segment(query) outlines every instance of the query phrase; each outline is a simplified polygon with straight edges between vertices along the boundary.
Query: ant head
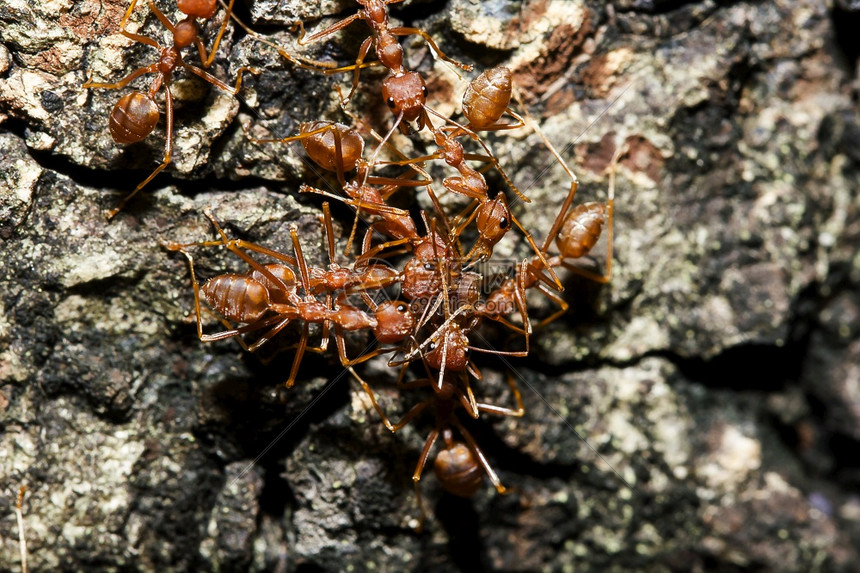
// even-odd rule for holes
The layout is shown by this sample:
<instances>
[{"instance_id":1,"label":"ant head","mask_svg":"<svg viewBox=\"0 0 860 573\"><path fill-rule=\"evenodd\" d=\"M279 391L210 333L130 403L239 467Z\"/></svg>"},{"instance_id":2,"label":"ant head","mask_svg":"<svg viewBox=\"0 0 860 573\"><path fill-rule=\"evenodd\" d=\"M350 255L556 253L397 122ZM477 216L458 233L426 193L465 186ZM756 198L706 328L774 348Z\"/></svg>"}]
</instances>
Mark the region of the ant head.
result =
<instances>
[{"instance_id":1,"label":"ant head","mask_svg":"<svg viewBox=\"0 0 860 573\"><path fill-rule=\"evenodd\" d=\"M440 291L442 287L440 274L437 270L435 263L421 260L414 256L405 266L401 282L401 295L410 300L427 300Z\"/></svg>"},{"instance_id":2,"label":"ant head","mask_svg":"<svg viewBox=\"0 0 860 573\"><path fill-rule=\"evenodd\" d=\"M132 92L122 97L115 105L110 115L109 122L109 130L115 142L121 144L129 144L141 141L153 131L159 119L159 110L157 104L151 96L140 92Z\"/></svg>"},{"instance_id":3,"label":"ant head","mask_svg":"<svg viewBox=\"0 0 860 573\"><path fill-rule=\"evenodd\" d=\"M471 497L483 486L483 473L471 449L464 442L454 442L449 446L440 450L434 462L434 471L440 483L446 491L461 497Z\"/></svg>"},{"instance_id":4,"label":"ant head","mask_svg":"<svg viewBox=\"0 0 860 573\"><path fill-rule=\"evenodd\" d=\"M413 251L414 258L423 261L435 261L443 259L449 259L453 257L453 250L450 244L441 233L432 232L415 244Z\"/></svg>"},{"instance_id":5,"label":"ant head","mask_svg":"<svg viewBox=\"0 0 860 573\"><path fill-rule=\"evenodd\" d=\"M337 172L338 166L337 141L340 140L340 158L343 171L349 171L355 168L362 156L364 149L364 140L358 132L345 125L328 121L315 121L300 124L300 134L313 134L301 140L307 154L315 163L324 169Z\"/></svg>"},{"instance_id":6,"label":"ant head","mask_svg":"<svg viewBox=\"0 0 860 573\"><path fill-rule=\"evenodd\" d=\"M377 322L377 326L374 330L374 334L380 344L387 344L401 342L412 334L415 326L415 319L407 303L403 301L387 301L379 305L375 313Z\"/></svg>"},{"instance_id":7,"label":"ant head","mask_svg":"<svg viewBox=\"0 0 860 573\"><path fill-rule=\"evenodd\" d=\"M510 228L511 218L511 214L504 195L500 192L495 199L481 204L478 208L478 212L476 222L478 230L483 240L487 246L494 246L507 232Z\"/></svg>"},{"instance_id":8,"label":"ant head","mask_svg":"<svg viewBox=\"0 0 860 573\"><path fill-rule=\"evenodd\" d=\"M438 370L442 369L444 353L444 366L447 371L458 372L465 370L469 361L469 340L465 333L459 328L450 326L444 329L443 336L433 340L428 344L425 358L429 367ZM443 348L447 345L447 349Z\"/></svg>"},{"instance_id":9,"label":"ant head","mask_svg":"<svg viewBox=\"0 0 860 573\"><path fill-rule=\"evenodd\" d=\"M177 0L177 6L180 11L189 16L206 20L212 19L218 7L217 0Z\"/></svg>"},{"instance_id":10,"label":"ant head","mask_svg":"<svg viewBox=\"0 0 860 573\"><path fill-rule=\"evenodd\" d=\"M407 72L401 75L391 75L384 80L382 87L383 100L395 116L402 115L405 122L412 122L425 114L424 107L428 95L426 84L422 76L416 72Z\"/></svg>"}]
</instances>

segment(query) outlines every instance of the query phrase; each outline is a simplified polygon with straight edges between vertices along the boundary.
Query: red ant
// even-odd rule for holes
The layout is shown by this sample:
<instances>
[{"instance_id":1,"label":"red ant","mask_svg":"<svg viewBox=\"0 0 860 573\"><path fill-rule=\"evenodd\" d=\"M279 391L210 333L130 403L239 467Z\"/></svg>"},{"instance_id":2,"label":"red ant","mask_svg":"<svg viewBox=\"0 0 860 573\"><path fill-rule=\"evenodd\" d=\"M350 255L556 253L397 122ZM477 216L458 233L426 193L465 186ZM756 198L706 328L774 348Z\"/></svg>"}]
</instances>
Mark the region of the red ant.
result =
<instances>
[{"instance_id":1,"label":"red ant","mask_svg":"<svg viewBox=\"0 0 860 573\"><path fill-rule=\"evenodd\" d=\"M115 142L121 144L130 144L140 142L152 132L158 123L160 113L154 97L163 87L165 91L166 138L164 156L161 164L127 196L121 201L118 207L107 212L108 219L113 218L132 197L145 186L170 163L172 151L173 121L173 97L170 87L176 67L182 68L234 96L240 91L243 72L259 73L256 68L244 67L239 69L234 89L201 68L184 62L180 50L195 44L204 69L211 64L225 30L233 4L232 0L208 58L202 41L196 18L210 19L218 8L212 0L180 0L179 7L187 16L174 26L151 0L146 0L151 11L172 35L173 45L163 46L153 39L139 34L128 32L125 28L138 0L133 0L120 23L120 33L131 40L148 45L159 51L158 63L139 68L117 83L84 82L83 88L121 89L140 76L147 74L155 74L147 93L135 91L122 97L115 105L109 117L109 130Z\"/></svg>"},{"instance_id":2,"label":"red ant","mask_svg":"<svg viewBox=\"0 0 860 573\"><path fill-rule=\"evenodd\" d=\"M379 231L395 239L394 243L386 244L386 247L420 240L414 221L408 211L390 206L386 201L398 188L427 186L430 182L429 176L419 167L411 167L414 172L423 175L424 179L411 179L412 173L407 173L398 177L369 176L372 164L362 159L353 160L351 155L350 159L357 171L356 176L343 184L343 189L347 196L346 198L304 184L299 188L302 193L314 193L338 200L356 209L356 218L344 252L350 252L357 226L358 218L361 212L379 216L383 220L372 223L370 233L374 230ZM346 167L343 140L348 137L359 137L355 131L347 131L346 135L339 129L331 129L332 144L320 145L316 150L320 157L312 157L321 168L334 163L339 179L343 179L342 168ZM383 249L374 249L374 255ZM364 253L361 258L368 258Z\"/></svg>"},{"instance_id":3,"label":"red ant","mask_svg":"<svg viewBox=\"0 0 860 573\"><path fill-rule=\"evenodd\" d=\"M392 164L410 164L435 159L444 159L446 163L459 171L460 177L448 177L443 180L443 185L448 191L471 198L477 202L477 206L453 232L454 236L459 238L461 234L472 221L476 222L478 238L471 250L465 256L464 262L491 257L493 248L511 228L511 222L519 228L534 251L548 269L558 288L561 288L561 284L549 265L529 232L525 229L511 212L504 194L500 191L493 200L489 196L489 188L483 175L465 163L470 156L464 152L462 144L454 138L461 134L455 129L441 127L433 130L436 142L440 149L437 153L404 161L390 162ZM439 204L438 199L432 195L432 188L427 187L435 204ZM455 222L463 218L462 214L455 218ZM495 162L495 158L489 157L490 161Z\"/></svg>"},{"instance_id":4,"label":"red ant","mask_svg":"<svg viewBox=\"0 0 860 573\"><path fill-rule=\"evenodd\" d=\"M570 189L539 252L540 256L521 266L516 278L506 280L491 296L495 308L510 308L511 302L524 301L526 289L536 288L559 305L560 309L540 322L538 328L556 319L567 311L568 306L543 271L560 266L596 282L606 285L611 279L615 181L617 165L621 158L628 150L626 143L617 149L609 165L608 197L606 203L590 202L578 205L571 209L578 187L577 177L532 119L528 111L524 106L526 117L547 148L571 179ZM607 247L606 270L602 274L571 264L572 260L584 257L589 254L601 236L604 223L607 227ZM560 253L549 258L549 249L554 241ZM502 319L487 312L486 317L495 320ZM527 315L523 312L524 328ZM515 328L512 324L502 321Z\"/></svg>"},{"instance_id":5,"label":"red ant","mask_svg":"<svg viewBox=\"0 0 860 573\"><path fill-rule=\"evenodd\" d=\"M435 390L433 396L416 404L397 423L392 424L378 403L370 386L353 369L348 368L370 398L373 406L380 416L386 428L393 432L397 432L429 408L434 412L435 427L426 438L413 475L416 498L421 517L417 529L421 529L426 516L419 485L425 466L440 435L444 444L433 462L434 472L445 490L460 497L471 497L482 487L484 472L500 495L508 492L472 435L457 418L456 411L461 407L474 419L482 412L511 417L522 417L525 411L520 393L510 376L508 382L516 405L514 409L476 401L465 375L446 375L438 386L429 377L402 383L403 371L396 385L401 389L415 389L430 386ZM454 428L460 435L464 441L454 439Z\"/></svg>"},{"instance_id":6,"label":"red ant","mask_svg":"<svg viewBox=\"0 0 860 573\"><path fill-rule=\"evenodd\" d=\"M332 304L329 295L325 303L318 300L311 292L310 275L295 228L289 230L296 257L291 257L249 242L228 238L210 212L204 211L221 237L221 241L207 241L189 244L165 243L166 249L183 252L189 263L195 299L198 335L202 341L207 342L239 336L248 332L269 329L251 346L243 345L248 351L254 351L271 339L292 321L302 321L303 329L288 379L285 383L288 388L293 386L304 351L326 352L329 338L329 322L335 325L335 336L341 360L344 364L351 363L345 354L344 330L374 329L377 325L376 319L356 307L343 303L343 294ZM200 287L194 272L192 256L184 249L191 246L210 246L223 245L244 260L254 269L248 275L226 274L214 277ZM228 324L228 330L213 334L203 334L200 301L201 291L207 303L226 320L245 324L235 329ZM322 340L319 347L308 347L309 323L323 324ZM263 266L242 250L244 249L269 256L281 262ZM295 273L282 263L297 265L304 296L296 294Z\"/></svg>"},{"instance_id":7,"label":"red ant","mask_svg":"<svg viewBox=\"0 0 860 573\"><path fill-rule=\"evenodd\" d=\"M445 55L429 34L419 28L401 27L389 27L388 5L401 2L403 0L356 0L363 8L354 14L305 39L303 23L298 21L301 31L297 44L306 45L346 27L356 20L364 20L370 28L372 32L361 45L355 64L338 68L324 70L326 74L330 74L353 70L354 74L352 89L343 101L344 105L351 99L358 85L360 70L370 65L381 65L390 71L389 76L383 81L382 90L383 99L397 118L395 125L402 121L408 123L418 120L419 130L425 125L427 117L424 111L424 103L427 97L426 83L419 73L408 71L403 64L403 49L396 36L418 35L424 38L439 58L466 71L471 71L471 66L456 61ZM364 61L372 46L379 60L366 65ZM406 134L407 128L401 124L401 130Z\"/></svg>"}]
</instances>

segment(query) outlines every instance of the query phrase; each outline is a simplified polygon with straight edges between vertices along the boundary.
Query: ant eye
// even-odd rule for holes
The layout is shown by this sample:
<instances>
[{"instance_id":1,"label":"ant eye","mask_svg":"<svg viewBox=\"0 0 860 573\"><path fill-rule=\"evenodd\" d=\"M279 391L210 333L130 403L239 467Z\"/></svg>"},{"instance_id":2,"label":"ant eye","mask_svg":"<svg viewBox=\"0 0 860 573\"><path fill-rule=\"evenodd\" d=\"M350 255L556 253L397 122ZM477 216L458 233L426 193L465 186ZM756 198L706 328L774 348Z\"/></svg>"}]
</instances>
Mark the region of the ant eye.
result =
<instances>
[{"instance_id":1,"label":"ant eye","mask_svg":"<svg viewBox=\"0 0 860 573\"><path fill-rule=\"evenodd\" d=\"M425 99L427 98L428 94L428 90L426 86L422 86L422 92Z\"/></svg>"},{"instance_id":2,"label":"ant eye","mask_svg":"<svg viewBox=\"0 0 860 573\"><path fill-rule=\"evenodd\" d=\"M428 271L430 271L434 270L434 266L433 264L428 262L424 264L424 269Z\"/></svg>"},{"instance_id":3,"label":"ant eye","mask_svg":"<svg viewBox=\"0 0 860 573\"><path fill-rule=\"evenodd\" d=\"M499 222L499 226L502 230L507 228L509 224L507 218L503 217L502 217Z\"/></svg>"},{"instance_id":4,"label":"ant eye","mask_svg":"<svg viewBox=\"0 0 860 573\"><path fill-rule=\"evenodd\" d=\"M388 104L389 108L394 109L395 107L395 101L393 97L389 97L387 101L387 106Z\"/></svg>"},{"instance_id":5,"label":"ant eye","mask_svg":"<svg viewBox=\"0 0 860 573\"><path fill-rule=\"evenodd\" d=\"M428 345L428 352L433 352L436 348L436 342L434 341Z\"/></svg>"},{"instance_id":6,"label":"ant eye","mask_svg":"<svg viewBox=\"0 0 860 573\"><path fill-rule=\"evenodd\" d=\"M406 312L407 308L406 305L401 303L397 305L396 310L401 313Z\"/></svg>"}]
</instances>

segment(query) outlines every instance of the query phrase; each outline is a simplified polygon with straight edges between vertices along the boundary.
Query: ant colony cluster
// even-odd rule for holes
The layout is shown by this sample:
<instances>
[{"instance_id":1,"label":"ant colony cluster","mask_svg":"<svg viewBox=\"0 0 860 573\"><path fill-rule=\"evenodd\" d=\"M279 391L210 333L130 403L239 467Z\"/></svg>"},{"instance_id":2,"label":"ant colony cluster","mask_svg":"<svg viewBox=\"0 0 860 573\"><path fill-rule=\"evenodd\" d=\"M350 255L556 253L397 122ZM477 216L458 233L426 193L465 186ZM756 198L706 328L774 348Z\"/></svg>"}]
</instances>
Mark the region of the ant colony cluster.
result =
<instances>
[{"instance_id":1,"label":"ant colony cluster","mask_svg":"<svg viewBox=\"0 0 860 573\"><path fill-rule=\"evenodd\" d=\"M332 36L359 19L371 28L353 64L340 67L295 56L259 36L232 14L234 0L177 0L177 8L187 16L174 25L151 0L145 0L149 10L173 37L171 46L125 29L139 0L132 0L120 24L122 35L158 50L157 63L137 69L117 83L85 83L88 88L123 89L139 76L152 75L148 91L122 95L109 117L110 132L117 144L140 142L155 129L160 113L155 97L163 88L167 135L163 161L108 217L114 216L130 198L171 162L173 119L171 79L181 68L233 95L240 91L243 72L260 73L257 69L241 68L233 88L207 72L230 20L259 41L274 48L292 64L327 74L352 72L352 87L343 102L344 107L359 87L361 69L377 64L388 71L380 90L394 118L384 137L371 130L376 146L365 160L365 138L356 128L326 120L302 123L298 134L280 139L253 141L265 143L300 141L309 159L337 178L342 194L302 185L299 192L317 194L350 206L357 214L345 249L351 260L346 266L335 261L335 239L328 201L323 203L320 219L326 235L329 264L323 267L308 265L297 228L291 228L292 251L282 252L228 236L210 211L205 210L218 238L192 243L164 242L166 249L183 253L190 269L199 338L205 342L234 338L250 353L265 345L289 325L300 325L300 336L285 386L294 385L305 352L326 352L332 334L340 363L354 375L388 429L394 433L427 411L436 421L419 454L413 477L422 522L425 515L418 486L429 458L441 486L455 495L469 497L481 488L485 474L499 493L507 491L460 417L478 418L482 413L520 417L525 411L512 377L507 378L515 404L506 406L482 402L473 384L483 378L470 357L472 352L526 357L533 328L555 319L567 310L556 269L563 267L600 282L608 282L611 269L612 174L608 201L574 205L578 180L522 108L524 118L511 109L512 72L503 67L486 70L471 81L462 97L462 119L449 118L426 105L428 90L424 76L406 67L398 36L421 35L439 58L468 73L473 68L450 59L424 30L389 25L388 5L402 0L358 0L358 12L307 37L300 21L298 44L305 45ZM529 202L506 175L482 134L532 126L571 179L569 190L542 245L519 222L503 189L492 193L483 173L494 169L517 201ZM369 384L353 367L371 359L382 360L397 373L397 388L427 393L396 422L389 421ZM493 257L494 246L509 232L520 233L532 251L491 289L486 287L489 278L477 271ZM194 271L193 251L206 247L224 247L247 264L247 272L220 274L200 283ZM518 334L524 343L522 351L498 351L477 343L480 325L491 320ZM389 142L397 131L412 138L425 132L437 151L420 157L406 157ZM602 274L571 264L591 251L606 224L608 228L606 272ZM431 209L414 213L387 203L401 187L426 190ZM538 325L529 318L527 294L532 288L560 307ZM364 353L350 358L347 331L368 331L375 339ZM218 333L203 333L201 298L226 328ZM213 19L220 12L222 21L208 51L198 22ZM438 182L425 169L430 162L443 162L457 171ZM182 50L194 47L200 62L186 63ZM359 219L369 221L354 255ZM467 153L464 143L477 149ZM373 50L377 59L366 60Z\"/></svg>"}]
</instances>

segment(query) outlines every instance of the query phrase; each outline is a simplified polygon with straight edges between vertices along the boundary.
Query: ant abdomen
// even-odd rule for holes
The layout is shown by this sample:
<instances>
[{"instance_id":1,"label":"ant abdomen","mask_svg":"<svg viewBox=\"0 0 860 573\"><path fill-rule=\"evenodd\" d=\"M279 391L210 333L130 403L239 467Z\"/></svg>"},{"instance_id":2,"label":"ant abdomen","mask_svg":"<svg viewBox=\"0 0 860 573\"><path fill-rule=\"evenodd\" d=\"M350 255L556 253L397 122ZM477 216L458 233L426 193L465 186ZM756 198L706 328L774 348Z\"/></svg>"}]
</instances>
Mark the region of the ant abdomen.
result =
<instances>
[{"instance_id":1,"label":"ant abdomen","mask_svg":"<svg viewBox=\"0 0 860 573\"><path fill-rule=\"evenodd\" d=\"M152 97L140 92L133 92L124 96L115 104L109 118L109 130L114 141L119 144L130 144L140 142L149 135L157 125L160 114L156 103Z\"/></svg>"},{"instance_id":2,"label":"ant abdomen","mask_svg":"<svg viewBox=\"0 0 860 573\"><path fill-rule=\"evenodd\" d=\"M439 451L434 462L434 471L443 488L450 493L462 497L471 497L483 486L483 472L470 448L464 442L454 442L451 446Z\"/></svg>"},{"instance_id":3,"label":"ant abdomen","mask_svg":"<svg viewBox=\"0 0 860 573\"><path fill-rule=\"evenodd\" d=\"M177 0L177 8L186 15L207 20L211 19L214 15L218 8L218 4L217 0Z\"/></svg>"},{"instance_id":4,"label":"ant abdomen","mask_svg":"<svg viewBox=\"0 0 860 573\"><path fill-rule=\"evenodd\" d=\"M262 283L250 277L231 273L217 276L206 282L201 288L204 299L211 307L228 320L240 323L251 323L257 320L268 310L270 303L268 290Z\"/></svg>"},{"instance_id":5,"label":"ant abdomen","mask_svg":"<svg viewBox=\"0 0 860 573\"><path fill-rule=\"evenodd\" d=\"M265 265L266 270L272 275L279 280L281 284L273 281L263 273L255 269L248 275L250 279L254 280L262 284L268 292L271 302L285 304L289 302L289 297L295 294L296 290L296 275L290 267L275 262Z\"/></svg>"},{"instance_id":6,"label":"ant abdomen","mask_svg":"<svg viewBox=\"0 0 860 573\"><path fill-rule=\"evenodd\" d=\"M358 132L345 125L329 121L313 121L300 124L300 134L308 134L316 131L325 130L309 136L301 140L306 152L311 159L321 167L329 171L335 171L339 168L336 144L336 138L340 138L342 170L347 171L354 169L357 163L362 156L364 148L364 140ZM323 129L330 125L330 129Z\"/></svg>"},{"instance_id":7,"label":"ant abdomen","mask_svg":"<svg viewBox=\"0 0 860 573\"><path fill-rule=\"evenodd\" d=\"M462 109L472 129L478 131L483 130L494 125L501 117L510 103L512 91L512 71L505 67L497 67L485 71L477 77L468 85L463 98Z\"/></svg>"},{"instance_id":8,"label":"ant abdomen","mask_svg":"<svg viewBox=\"0 0 860 573\"><path fill-rule=\"evenodd\" d=\"M590 202L579 205L568 214L564 221L556 242L563 258L578 258L586 255L594 246L600 237L606 216L606 207L603 203L595 202Z\"/></svg>"}]
</instances>

